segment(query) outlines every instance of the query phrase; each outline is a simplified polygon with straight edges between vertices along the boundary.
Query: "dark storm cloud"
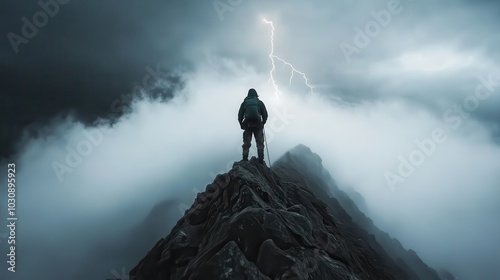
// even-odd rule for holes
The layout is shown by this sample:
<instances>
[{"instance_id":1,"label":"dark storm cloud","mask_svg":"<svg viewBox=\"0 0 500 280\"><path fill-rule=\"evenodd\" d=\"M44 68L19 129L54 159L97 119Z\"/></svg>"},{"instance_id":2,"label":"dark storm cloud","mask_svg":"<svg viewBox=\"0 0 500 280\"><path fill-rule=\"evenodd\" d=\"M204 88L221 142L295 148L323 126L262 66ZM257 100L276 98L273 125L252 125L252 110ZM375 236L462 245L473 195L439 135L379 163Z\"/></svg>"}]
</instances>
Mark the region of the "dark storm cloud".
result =
<instances>
[{"instance_id":1,"label":"dark storm cloud","mask_svg":"<svg viewBox=\"0 0 500 280\"><path fill-rule=\"evenodd\" d=\"M28 28L24 31L35 35L28 39L23 36L24 18L32 24L35 14L46 11L35 1L26 2L10 1L2 1L0 32L3 36L0 45L0 75L2 79L0 86L2 112L0 118L7 121L2 121L1 154L5 155L8 151L5 147L19 137L21 129L34 122L43 122L59 114L65 114L71 111L84 121L91 122L100 116L108 116L113 113L110 109L110 104L122 95L130 92L133 86L142 84L143 78L148 75L147 66L156 69L160 64L162 73L167 73L178 64L186 61L181 49L196 38L198 32L203 32L204 21L219 21L213 13L200 12L211 6L200 3L187 3L190 1L86 1L72 0L63 5L55 1L43 0L42 3L56 3L57 8L49 4L49 9L55 12L43 26L34 30ZM7 35L13 33L28 41L19 43L19 37L12 39Z\"/></svg>"},{"instance_id":2,"label":"dark storm cloud","mask_svg":"<svg viewBox=\"0 0 500 280\"><path fill-rule=\"evenodd\" d=\"M310 95L299 74L288 87L289 68L277 62L277 77L288 112L297 117L269 143L272 158L301 142L309 145L323 157L325 165L341 183L354 186L365 197L372 219L433 265L442 265L466 279L490 279L499 269L493 265L498 258L498 219L498 146L493 143L490 133L498 140L499 89L470 114L470 120L441 145L427 162L391 194L383 176L385 171L397 169L399 155L407 156L415 147L413 140L427 138L432 130L443 125L443 112L473 94L481 76L492 74L499 79L498 3L494 1L401 1L385 27L347 60L340 46L344 42L355 46L356 28L364 29L375 20L373 14L387 10L391 0L363 1L290 0L274 1L219 1L227 5L221 18L210 1L93 1L71 0L28 43L19 45L19 53L15 54L6 36L10 32L21 33L23 15L29 18L41 8L34 1L29 4L12 1L2 2L0 30L5 36L0 45L2 144L20 139L10 134L36 121L44 124L30 127L41 137L27 137L14 160L21 166L22 190L25 230L19 233L30 246L42 238L47 248L25 248L25 265L37 263L52 277L55 271L39 260L55 239L60 238L73 249L75 263L96 263L87 259L87 254L122 230L127 232L144 218L151 207L162 200L184 196L207 182L209 174L225 171L240 154L240 140L234 109L249 86L258 88L274 117L283 110L273 98L273 89L267 82L270 66L270 26L260 21L263 16L275 23L275 54L285 59L307 74L319 97ZM52 164L56 161L64 163L68 156L67 147L75 148L86 139L82 131L91 131L93 127L84 127L77 119L90 122L101 116L115 115L114 104L151 73L145 68L155 69L159 64L164 72L179 70L181 78L170 81L187 87L181 91L176 87L177 98L163 103L137 99L126 118L117 118L113 128L101 123L98 127L112 130L80 165L62 174L64 181L59 180ZM101 272L106 273L126 263L98 255ZM73 229L67 231L45 225L51 214ZM113 232L93 234L87 230L110 226L109 220L113 220ZM69 266L57 271L74 277L82 268ZM77 118L46 120L70 110ZM62 261L69 256L65 249L52 249ZM73 236L79 236L83 244L75 244ZM337 103L339 97L350 105Z\"/></svg>"},{"instance_id":3,"label":"dark storm cloud","mask_svg":"<svg viewBox=\"0 0 500 280\"><path fill-rule=\"evenodd\" d=\"M209 53L249 61L258 69L266 69L268 62L259 54L271 47L261 36L270 30L257 19L266 16L273 17L280 31L276 36L276 51L300 66L302 70L315 76L313 82L320 87L330 90L347 101L356 102L394 96L407 96L439 114L446 108L435 106L436 91L451 104L466 95L463 76L469 69L449 74L449 78L459 90L453 89L438 79L424 91L413 89L410 82L421 83L422 73L402 73L401 64L389 69L378 69L376 65L385 64L408 53L441 44L445 45L443 53L451 46L459 59L470 52L481 52L481 58L493 63L498 62L499 56L496 47L500 40L497 30L499 4L494 1L462 1L400 1L401 13L392 15L390 23L358 54L352 54L352 63L348 63L339 46L343 41L354 45L355 27L363 28L374 18L370 13L386 9L389 1L329 4L297 0L252 3L248 1L218 2L184 1L73 1L59 5L59 10L27 44L20 44L17 56L7 37L1 43L1 59L0 71L4 81L0 86L4 119L9 115L11 120L1 124L7 133L2 135L2 148L11 139L10 132L19 135L22 128L33 122L39 122L72 109L84 121L93 121L99 116L110 116L110 104L122 95L127 93L147 75L146 67L161 65L164 74L180 65L188 67ZM34 14L43 9L34 1L27 3L3 2L1 32L6 35L11 32L22 35L23 16L32 21ZM495 124L500 119L498 110L480 108L473 117ZM389 88L383 79L370 80L373 75L389 76L390 81L397 75L402 86ZM475 69L475 75L488 74L485 69ZM213 3L223 3L218 12ZM317 9L324 4L332 8ZM300 4L304 9L295 9ZM402 84L410 78L409 84Z\"/></svg>"},{"instance_id":4,"label":"dark storm cloud","mask_svg":"<svg viewBox=\"0 0 500 280\"><path fill-rule=\"evenodd\" d=\"M423 105L436 114L441 114L454 103L462 103L464 98L474 93L479 76L487 77L492 74L495 83L500 82L500 73L498 67L500 56L498 49L500 42L498 10L500 6L498 2L490 1L482 1L478 4L472 1L457 2L453 1L402 1L404 9L399 14L393 15L389 25L381 30L380 34L370 39L369 45L361 49L361 53L352 55L353 62L339 65L343 69L356 74L343 79L343 83L355 83L365 85L365 89L350 93L365 99L398 97ZM498 97L489 100L481 105L471 118L490 123L500 123L500 111L496 110L500 102ZM368 19L355 25L363 30L369 21ZM348 43L353 44L353 33Z\"/></svg>"}]
</instances>

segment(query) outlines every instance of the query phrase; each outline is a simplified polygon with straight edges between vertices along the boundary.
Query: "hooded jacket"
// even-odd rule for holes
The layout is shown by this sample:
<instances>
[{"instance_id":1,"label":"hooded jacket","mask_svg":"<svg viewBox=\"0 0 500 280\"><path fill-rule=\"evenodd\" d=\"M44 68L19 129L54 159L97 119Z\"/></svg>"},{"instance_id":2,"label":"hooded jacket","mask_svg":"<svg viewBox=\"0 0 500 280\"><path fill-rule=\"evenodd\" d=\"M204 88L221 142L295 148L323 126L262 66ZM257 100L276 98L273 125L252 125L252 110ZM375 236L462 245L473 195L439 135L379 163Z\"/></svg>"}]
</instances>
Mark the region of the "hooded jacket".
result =
<instances>
[{"instance_id":1,"label":"hooded jacket","mask_svg":"<svg viewBox=\"0 0 500 280\"><path fill-rule=\"evenodd\" d=\"M255 89L250 89L248 92L247 96L241 105L238 114L238 120L241 125L244 121L246 109L245 105L247 100L250 99L254 98L258 99L258 95ZM262 119L261 123L264 124L266 123L268 117L268 113L266 108L264 104L261 100L258 100L259 109Z\"/></svg>"}]
</instances>

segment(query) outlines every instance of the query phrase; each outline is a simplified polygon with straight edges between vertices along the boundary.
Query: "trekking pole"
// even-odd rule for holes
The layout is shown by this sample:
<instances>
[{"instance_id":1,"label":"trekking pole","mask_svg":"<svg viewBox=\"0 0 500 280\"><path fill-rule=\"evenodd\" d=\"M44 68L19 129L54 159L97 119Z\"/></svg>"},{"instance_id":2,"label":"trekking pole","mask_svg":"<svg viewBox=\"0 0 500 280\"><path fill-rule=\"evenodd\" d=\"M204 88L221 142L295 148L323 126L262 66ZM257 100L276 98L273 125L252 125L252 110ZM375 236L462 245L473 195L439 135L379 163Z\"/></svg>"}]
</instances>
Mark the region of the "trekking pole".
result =
<instances>
[{"instance_id":1,"label":"trekking pole","mask_svg":"<svg viewBox=\"0 0 500 280\"><path fill-rule=\"evenodd\" d=\"M271 168L271 164L270 157L268 149L268 146L267 139L265 131L265 126L263 129L263 133L265 142L266 150L268 158L269 164L269 168Z\"/></svg>"}]
</instances>

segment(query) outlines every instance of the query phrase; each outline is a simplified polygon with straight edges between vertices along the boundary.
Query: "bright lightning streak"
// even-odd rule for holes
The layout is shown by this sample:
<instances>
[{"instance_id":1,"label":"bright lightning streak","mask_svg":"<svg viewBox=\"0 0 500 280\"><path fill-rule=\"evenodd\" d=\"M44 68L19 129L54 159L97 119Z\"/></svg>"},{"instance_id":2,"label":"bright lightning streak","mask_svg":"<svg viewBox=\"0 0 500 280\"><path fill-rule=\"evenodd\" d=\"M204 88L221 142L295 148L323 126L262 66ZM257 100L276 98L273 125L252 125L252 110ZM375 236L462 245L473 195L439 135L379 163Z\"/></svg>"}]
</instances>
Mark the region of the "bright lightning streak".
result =
<instances>
[{"instance_id":1,"label":"bright lightning streak","mask_svg":"<svg viewBox=\"0 0 500 280\"><path fill-rule=\"evenodd\" d=\"M287 66L291 68L291 73L289 81L289 85L291 85L292 80L294 76L294 72L302 76L304 80L306 85L310 88L311 94L313 91L313 87L309 83L308 79L305 73L299 71L290 63L274 54L274 36L275 28L272 21L269 21L263 18L264 23L271 25L271 50L269 54L269 57L271 61L272 66L269 72L270 77L268 82L272 82L273 86L275 90L275 94L279 99L279 88L274 78L274 74L276 71L275 59L281 62Z\"/></svg>"}]
</instances>

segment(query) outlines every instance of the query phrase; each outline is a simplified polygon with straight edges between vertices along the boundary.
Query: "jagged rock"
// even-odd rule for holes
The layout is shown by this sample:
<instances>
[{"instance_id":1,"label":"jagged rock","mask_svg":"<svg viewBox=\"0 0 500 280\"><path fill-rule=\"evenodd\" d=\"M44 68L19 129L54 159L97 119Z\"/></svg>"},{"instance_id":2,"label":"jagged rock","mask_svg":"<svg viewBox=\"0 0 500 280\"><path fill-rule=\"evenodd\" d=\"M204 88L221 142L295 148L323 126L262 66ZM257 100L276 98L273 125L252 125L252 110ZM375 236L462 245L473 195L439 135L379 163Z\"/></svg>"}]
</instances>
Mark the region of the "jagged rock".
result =
<instances>
[{"instance_id":1,"label":"jagged rock","mask_svg":"<svg viewBox=\"0 0 500 280\"><path fill-rule=\"evenodd\" d=\"M265 274L272 278L276 277L277 275L281 275L290 267L295 263L295 260L285 252L276 246L272 239L268 239L264 241L260 247L256 264L259 269Z\"/></svg>"},{"instance_id":2,"label":"jagged rock","mask_svg":"<svg viewBox=\"0 0 500 280\"><path fill-rule=\"evenodd\" d=\"M190 280L203 279L218 279L222 280L239 279L271 280L270 278L262 274L255 265L255 264L247 260L234 241L229 241L224 247L205 263L192 273L188 279ZM211 278L212 276L216 276L216 278Z\"/></svg>"},{"instance_id":3,"label":"jagged rock","mask_svg":"<svg viewBox=\"0 0 500 280\"><path fill-rule=\"evenodd\" d=\"M273 169L280 177L288 178L305 186L317 197L327 205L337 219L345 224L350 224L354 226L350 229L356 231L357 236L365 241L384 259L386 264L391 268L396 279L413 280L439 280L440 278L437 272L422 261L414 251L405 249L397 239L392 238L385 232L376 227L373 223L358 207L358 206L344 191L340 190L335 181L327 170L322 165L322 161L320 156L312 152L311 149L303 145L299 145L292 149L276 162ZM358 194L351 190L350 192L354 194L357 201L361 200L361 207L366 208L364 204L364 199ZM446 279L444 276L440 279Z\"/></svg>"},{"instance_id":4,"label":"jagged rock","mask_svg":"<svg viewBox=\"0 0 500 280\"><path fill-rule=\"evenodd\" d=\"M257 162L254 158L247 162L236 162L228 173L217 176L213 183L207 186L205 192L198 194L192 206L178 222L167 237L158 242L130 273L131 279L142 280L179 279L183 280L206 279L344 279L348 280L381 279L408 279L407 268L391 259L376 240L357 225L335 199L330 208L313 194L313 189L326 191L329 187L322 179L323 170L320 158L313 155L307 147L300 145L298 153L307 153L306 160L316 161L303 170L294 169L298 165L287 166L286 160L293 162L299 160L293 155L288 153L273 171Z\"/></svg>"}]
</instances>

